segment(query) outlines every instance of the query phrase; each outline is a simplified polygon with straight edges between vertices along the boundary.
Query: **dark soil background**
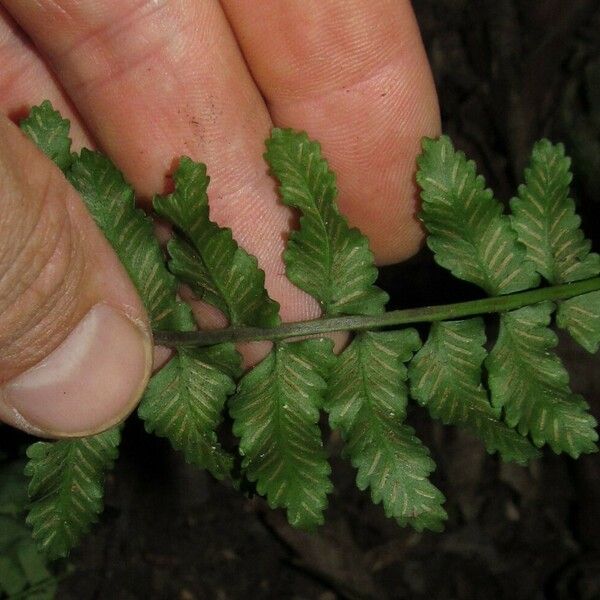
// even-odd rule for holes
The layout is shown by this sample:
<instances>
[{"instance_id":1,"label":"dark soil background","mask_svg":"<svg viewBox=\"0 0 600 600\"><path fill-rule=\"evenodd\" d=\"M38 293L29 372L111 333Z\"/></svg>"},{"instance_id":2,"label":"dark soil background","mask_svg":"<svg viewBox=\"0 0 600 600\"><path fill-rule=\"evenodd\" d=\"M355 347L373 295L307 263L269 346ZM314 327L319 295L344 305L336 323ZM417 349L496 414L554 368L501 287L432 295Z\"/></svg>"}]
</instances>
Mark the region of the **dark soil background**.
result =
<instances>
[{"instance_id":1,"label":"dark soil background","mask_svg":"<svg viewBox=\"0 0 600 600\"><path fill-rule=\"evenodd\" d=\"M75 570L60 586L59 598L68 600L119 599L239 600L244 599L354 599L512 599L600 599L600 460L596 454L576 461L548 454L528 469L501 464L470 436L432 423L417 407L408 418L431 449L439 467L434 478L447 495L450 518L445 534L418 533L400 528L354 487L354 470L340 458L340 440L333 435L328 441L336 487L328 512L328 524L313 536L290 529L281 514L269 511L262 499L249 499L184 464L163 440L144 435L139 422L128 425L121 457L108 482L106 510L100 524L70 558ZM565 142L577 166L575 192L588 233L598 250L598 191L600 187L600 2L584 0L416 0L415 5L439 90L445 130L477 163L500 197L507 200L514 191L533 142L542 136ZM457 284L432 264L430 256L425 252L406 264L384 270L382 280L397 308L464 299L476 293L470 286ZM563 338L559 351L571 372L573 388L586 396L596 417L600 417L600 370L595 359Z\"/></svg>"}]
</instances>

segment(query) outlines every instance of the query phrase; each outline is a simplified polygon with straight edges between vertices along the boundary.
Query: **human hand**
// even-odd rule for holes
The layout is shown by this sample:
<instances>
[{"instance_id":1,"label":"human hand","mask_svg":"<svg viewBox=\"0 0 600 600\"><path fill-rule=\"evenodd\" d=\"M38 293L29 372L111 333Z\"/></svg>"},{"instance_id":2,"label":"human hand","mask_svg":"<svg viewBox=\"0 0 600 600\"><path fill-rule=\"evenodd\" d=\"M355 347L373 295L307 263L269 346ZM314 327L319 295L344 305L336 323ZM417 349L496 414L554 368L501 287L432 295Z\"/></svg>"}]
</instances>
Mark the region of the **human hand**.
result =
<instances>
[{"instance_id":1,"label":"human hand","mask_svg":"<svg viewBox=\"0 0 600 600\"><path fill-rule=\"evenodd\" d=\"M278 202L274 183L263 160L264 142L273 124L303 129L320 142L332 168L337 172L341 211L368 236L379 265L410 257L420 245L421 232L415 217L416 191L413 178L420 137L439 133L438 107L430 72L410 3L406 0L372 2L296 0L250 2L239 0L0 0L0 112L14 118L22 116L25 108L46 98L71 121L75 147L99 147L113 160L143 198L164 190L174 159L183 153L208 164L212 219L231 228L237 241L260 261L271 297L280 303L283 320L313 319L320 313L315 301L292 285L285 276L282 254L292 215ZM0 396L0 420L43 436L91 434L123 419L138 402L152 367L151 333L143 307L120 264L63 176L6 118L0 117ZM195 304L200 324L213 326L219 319L206 305ZM261 350L254 347L245 357L251 362Z\"/></svg>"}]
</instances>

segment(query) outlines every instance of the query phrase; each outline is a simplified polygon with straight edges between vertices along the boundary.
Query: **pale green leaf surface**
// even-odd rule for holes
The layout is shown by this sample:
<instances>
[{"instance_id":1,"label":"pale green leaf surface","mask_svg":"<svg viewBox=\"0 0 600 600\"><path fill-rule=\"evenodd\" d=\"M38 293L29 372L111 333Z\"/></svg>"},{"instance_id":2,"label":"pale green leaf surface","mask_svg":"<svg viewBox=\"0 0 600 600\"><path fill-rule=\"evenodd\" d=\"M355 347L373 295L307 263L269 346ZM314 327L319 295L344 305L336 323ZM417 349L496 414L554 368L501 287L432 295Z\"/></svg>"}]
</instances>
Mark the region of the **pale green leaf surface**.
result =
<instances>
[{"instance_id":1,"label":"pale green leaf surface","mask_svg":"<svg viewBox=\"0 0 600 600\"><path fill-rule=\"evenodd\" d=\"M60 113L54 109L49 100L45 100L38 106L34 106L27 117L20 122L20 128L61 170L66 171L72 162L71 147L71 140L69 136L70 123L67 119L63 119Z\"/></svg>"},{"instance_id":2,"label":"pale green leaf surface","mask_svg":"<svg viewBox=\"0 0 600 600\"><path fill-rule=\"evenodd\" d=\"M519 238L526 248L527 258L534 263L539 273L552 284L560 284L588 278L600 274L600 255L590 252L591 242L586 239L580 227L580 218L575 212L575 203L569 196L569 187L572 177L570 170L570 160L566 155L562 144L554 145L547 140L541 140L534 145L530 164L525 173L525 183L519 187L519 195L511 201L512 216L511 223Z\"/></svg>"},{"instance_id":3,"label":"pale green leaf surface","mask_svg":"<svg viewBox=\"0 0 600 600\"><path fill-rule=\"evenodd\" d=\"M30 446L27 451L29 460L25 472L31 479L28 490L32 503L26 522L33 528L33 535L39 545L51 559L66 556L72 548L90 528L103 508L103 493L105 473L111 468L117 455L120 438L120 429L116 427L108 431L91 437L53 442L38 442Z\"/></svg>"},{"instance_id":4,"label":"pale green leaf surface","mask_svg":"<svg viewBox=\"0 0 600 600\"><path fill-rule=\"evenodd\" d=\"M504 410L504 417L509 426L516 427L522 435L529 434L537 447L547 444L557 453L566 452L576 459L580 454L595 452L598 436L595 430L596 422L582 397L570 391L568 375L558 356L551 351L557 345L557 337L548 327L553 309L553 304L545 302L501 315L498 341L486 360L493 405Z\"/></svg>"},{"instance_id":5,"label":"pale green leaf surface","mask_svg":"<svg viewBox=\"0 0 600 600\"><path fill-rule=\"evenodd\" d=\"M242 465L249 480L255 481L259 494L265 495L270 507L286 507L289 521L294 526L309 529L323 523L323 512L327 504L327 494L333 489L329 477L330 469L323 446L319 426L319 412L327 386L325 380L335 359L330 340L321 339L277 344L269 355L242 378L237 392L230 401L230 411L234 421L234 432L240 439L240 452L244 457Z\"/></svg>"},{"instance_id":6,"label":"pale green leaf surface","mask_svg":"<svg viewBox=\"0 0 600 600\"><path fill-rule=\"evenodd\" d=\"M407 402L406 369L405 364L421 344L416 330L408 329L403 331L359 334L339 358L331 374L325 408L329 413L331 427L341 431L345 444L344 453L357 469L357 485L362 490L370 488L372 500L376 503L382 502L386 515L395 518L402 525L409 524L419 531L426 528L440 531L447 516L442 506L445 497L427 478L436 467L427 449L416 436L414 430L404 423Z\"/></svg>"},{"instance_id":7,"label":"pale green leaf surface","mask_svg":"<svg viewBox=\"0 0 600 600\"><path fill-rule=\"evenodd\" d=\"M474 162L468 161L463 153L455 150L449 137L443 136L437 140L427 139L423 140L423 152L418 161L417 181L421 187L422 208L421 217L428 231L427 244L434 253L436 262L449 270L457 277L478 285L491 295L505 294L536 287L540 281L532 263L525 260L525 248L519 244L500 203L494 198L491 190L486 189L483 177L477 175Z\"/></svg>"},{"instance_id":8,"label":"pale green leaf surface","mask_svg":"<svg viewBox=\"0 0 600 600\"><path fill-rule=\"evenodd\" d=\"M222 479L229 474L233 465L233 457L223 450L217 439L216 430L222 419L222 413L227 397L235 391L235 384L231 376L225 372L240 374L240 358L233 344L222 344L209 349L210 353L192 349L180 348L168 364L152 377L138 409L138 414L145 422L145 429L169 440L175 449L183 451L186 460L190 463L209 470L216 478Z\"/></svg>"},{"instance_id":9,"label":"pale green leaf surface","mask_svg":"<svg viewBox=\"0 0 600 600\"><path fill-rule=\"evenodd\" d=\"M152 221L143 211L135 207L134 191L110 160L102 154L84 149L74 161L67 175L69 180L83 198L92 216L114 249L139 293L149 315L154 329L181 329L182 321L191 324L187 316L189 309L176 299L177 284L173 275L167 270L162 250L154 234Z\"/></svg>"},{"instance_id":10,"label":"pale green leaf surface","mask_svg":"<svg viewBox=\"0 0 600 600\"><path fill-rule=\"evenodd\" d=\"M596 353L600 345L600 292L591 292L559 303L556 319L558 326L568 330L572 337L584 348L591 353Z\"/></svg>"},{"instance_id":11,"label":"pale green leaf surface","mask_svg":"<svg viewBox=\"0 0 600 600\"><path fill-rule=\"evenodd\" d=\"M300 229L291 233L284 256L288 278L297 286L318 300L326 315L357 314L375 314L383 312L388 298L387 294L374 285L378 274L367 238L354 228L350 228L345 218L339 213L336 203L337 189L334 173L329 170L326 160L322 157L320 145L310 140L306 134L275 128L267 142L267 151L265 157L280 183L280 194L284 203L301 211Z\"/></svg>"},{"instance_id":12,"label":"pale green leaf surface","mask_svg":"<svg viewBox=\"0 0 600 600\"><path fill-rule=\"evenodd\" d=\"M256 258L244 251L234 240L230 229L222 228L210 221L208 202L206 191L209 181L204 164L195 162L183 156L174 175L175 191L166 197L156 196L153 204L157 213L171 221L184 237L177 237L169 243L168 248L171 258L169 268L182 281L188 284L199 297L220 309L234 326L245 325L250 326L271 327L279 324L279 305L269 297L264 287L264 272L259 269Z\"/></svg>"},{"instance_id":13,"label":"pale green leaf surface","mask_svg":"<svg viewBox=\"0 0 600 600\"><path fill-rule=\"evenodd\" d=\"M445 425L455 425L466 429L481 439L490 453L498 452L504 460L524 464L539 455L528 439L507 426L501 419L501 409L492 407L482 383L482 365L486 356L484 323L481 318L468 320L434 323L427 341L411 362L409 368L412 395L421 405L426 407L433 418L440 419Z\"/></svg>"}]
</instances>

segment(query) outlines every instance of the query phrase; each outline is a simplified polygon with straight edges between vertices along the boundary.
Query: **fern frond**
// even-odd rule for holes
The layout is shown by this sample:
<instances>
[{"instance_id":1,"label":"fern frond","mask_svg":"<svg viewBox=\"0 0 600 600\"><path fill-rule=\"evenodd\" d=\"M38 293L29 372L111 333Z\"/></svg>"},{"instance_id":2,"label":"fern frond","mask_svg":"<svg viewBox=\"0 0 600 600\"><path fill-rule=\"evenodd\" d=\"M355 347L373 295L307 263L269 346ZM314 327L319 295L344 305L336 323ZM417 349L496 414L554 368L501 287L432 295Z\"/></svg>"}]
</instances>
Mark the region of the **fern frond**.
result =
<instances>
[{"instance_id":1,"label":"fern frond","mask_svg":"<svg viewBox=\"0 0 600 600\"><path fill-rule=\"evenodd\" d=\"M26 521L33 529L33 536L51 559L66 556L96 520L103 507L103 490L105 473L111 468L117 455L120 438L119 427L100 434L80 439L72 439L55 442L37 442L27 449L29 461L24 472L31 478L28 491L33 504Z\"/></svg>"},{"instance_id":2,"label":"fern frond","mask_svg":"<svg viewBox=\"0 0 600 600\"><path fill-rule=\"evenodd\" d=\"M359 334L339 358L331 374L325 409L329 412L331 428L340 430L345 443L344 453L357 469L357 485L362 491L370 487L373 503L382 502L386 515L394 518L402 525L409 524L419 531L425 528L440 531L447 515L441 505L445 497L427 478L436 467L427 449L415 435L414 430L403 422L406 416L407 390L405 382L407 374L405 364L420 346L420 340L415 329L396 332Z\"/></svg>"},{"instance_id":3,"label":"fern frond","mask_svg":"<svg viewBox=\"0 0 600 600\"><path fill-rule=\"evenodd\" d=\"M350 228L345 218L340 214L335 201L337 194L335 176L322 156L320 145L310 140L306 134L287 129L274 128L267 142L266 160L280 183L280 194L284 203L301 211L300 229L291 233L284 256L287 276L294 284L317 299L326 315L357 314L375 314L383 312L388 298L387 294L374 285L378 274L367 240L358 229Z\"/></svg>"},{"instance_id":4,"label":"fern frond","mask_svg":"<svg viewBox=\"0 0 600 600\"><path fill-rule=\"evenodd\" d=\"M580 454L595 452L598 436L595 430L596 421L588 411L588 407L583 398L570 390L568 375L560 360L551 350L557 343L557 337L548 327L553 309L552 303L547 302L523 308L501 315L499 339L486 360L493 405L504 410L506 422L524 435L529 434L537 447L547 444L557 453L566 452L576 459Z\"/></svg>"},{"instance_id":5,"label":"fern frond","mask_svg":"<svg viewBox=\"0 0 600 600\"><path fill-rule=\"evenodd\" d=\"M33 106L27 118L20 122L20 129L64 172L70 167L72 161L70 132L70 123L67 119L63 119L60 113L54 109L50 101L45 99L39 106Z\"/></svg>"},{"instance_id":6,"label":"fern frond","mask_svg":"<svg viewBox=\"0 0 600 600\"><path fill-rule=\"evenodd\" d=\"M541 140L534 145L530 165L525 172L525 184L519 186L519 195L511 201L512 216L511 223L518 235L519 241L525 245L528 260L532 261L541 275L552 284L560 284L592 277L600 273L600 255L590 252L591 242L586 239L580 227L580 218L575 212L575 203L569 196L569 187L572 177L570 170L570 160L566 155L562 144L554 145L547 140Z\"/></svg>"},{"instance_id":7,"label":"fern frond","mask_svg":"<svg viewBox=\"0 0 600 600\"><path fill-rule=\"evenodd\" d=\"M442 494L427 479L435 467L428 451L405 421L409 378L414 398L445 423L461 426L481 437L488 450L521 464L538 455L536 447L545 444L575 456L596 450L595 422L582 398L571 392L565 368L552 352L557 337L549 328L553 304L531 304L541 299L572 298L559 303L557 321L591 352L600 346L600 278L555 288L450 306L413 309L382 315L388 295L374 285L378 274L365 236L349 225L336 206L337 186L318 143L292 130L275 129L267 143L266 158L279 182L283 203L300 212L300 227L290 235L284 258L290 280L318 300L325 315L371 315L280 327L279 305L269 298L257 260L238 246L231 233L209 220L206 167L183 156L174 175L175 192L154 198L154 209L175 225L175 236L169 244L169 271L149 217L135 206L134 192L110 160L99 153L85 150L78 156L70 153L69 124L46 102L21 124L24 131L62 168L120 258L147 309L158 341L179 344L171 361L152 378L138 410L148 430L168 439L191 463L208 469L220 480L230 473L234 459L220 446L216 433L228 396L244 472L272 507L285 507L291 524L310 529L321 523L332 483L319 425L320 409L326 407L332 427L342 433L345 454L357 469L357 484L400 523L439 531L446 516ZM446 138L424 141L417 178L422 187L422 217L436 261L459 277L480 286L493 296L535 288L541 275L554 284L586 279L600 273L600 261L581 231L569 192L569 163L562 148L543 141L535 147L532 161L509 218L468 159ZM40 545L52 557L64 556L96 519L102 507L102 479L118 453L119 429L87 438L35 443L28 450L31 504L28 520ZM269 339L330 331L338 326L358 329L479 314L489 309L500 313L500 335L487 359L482 319L435 323L423 347L415 330L359 333L338 359L329 340L282 341L234 387L241 374L240 358L230 340ZM178 335L196 329L192 309L177 298L179 281L188 284L198 296L224 313L233 327L224 332ZM488 368L491 404L482 379L482 363ZM229 340L213 347L186 347L195 338L200 344ZM0 554L0 588L5 567ZM527 303L528 307L501 313Z\"/></svg>"},{"instance_id":8,"label":"fern frond","mask_svg":"<svg viewBox=\"0 0 600 600\"><path fill-rule=\"evenodd\" d=\"M480 318L461 321L433 323L427 342L410 363L409 374L411 385L411 394L421 405L426 407L433 418L439 419L446 425L457 425L470 431L482 440L489 453L498 452L504 460L525 464L540 455L527 439L508 427L500 418L501 409L492 407L482 381L482 365L486 356L484 323Z\"/></svg>"},{"instance_id":9,"label":"fern frond","mask_svg":"<svg viewBox=\"0 0 600 600\"><path fill-rule=\"evenodd\" d=\"M168 364L152 377L138 409L138 415L144 420L146 431L169 439L174 448L183 452L187 462L209 470L218 480L228 476L233 465L233 457L223 450L217 439L216 430L222 419L221 414L228 396L235 391L234 378L241 374L240 357L232 344L222 344L208 349L178 349L177 354Z\"/></svg>"},{"instance_id":10,"label":"fern frond","mask_svg":"<svg viewBox=\"0 0 600 600\"><path fill-rule=\"evenodd\" d=\"M434 253L436 262L449 270L457 277L478 285L491 295L506 294L538 286L539 278L533 264L525 259L525 249L518 242L507 217L503 214L502 205L494 198L491 190L486 188L483 176L477 176L474 161L468 161L463 153L455 150L449 137L443 136L437 140L427 139L423 141L423 152L418 161L417 180L422 189L422 208L421 217L428 231L427 244Z\"/></svg>"},{"instance_id":11,"label":"fern frond","mask_svg":"<svg viewBox=\"0 0 600 600\"><path fill-rule=\"evenodd\" d=\"M264 287L264 272L258 268L257 259L244 251L234 240L230 229L222 228L210 221L208 202L206 191L209 181L204 164L195 162L183 156L174 175L175 191L167 197L156 196L153 203L156 212L175 224L184 238L178 237L167 244L171 259L169 265L171 271L182 281L188 284L198 296L223 311L232 325L248 325L271 327L279 324L279 305L269 297Z\"/></svg>"},{"instance_id":12,"label":"fern frond","mask_svg":"<svg viewBox=\"0 0 600 600\"><path fill-rule=\"evenodd\" d=\"M331 341L322 339L277 344L269 355L242 378L237 393L230 399L230 412L234 420L234 432L240 439L240 452L244 457L242 465L249 480L255 482L259 493L266 496L270 507L286 507L289 521L294 526L309 529L323 523L323 512L327 504L327 494L333 489L329 479L330 469L323 447L318 421L326 386L325 380L334 360Z\"/></svg>"}]
</instances>

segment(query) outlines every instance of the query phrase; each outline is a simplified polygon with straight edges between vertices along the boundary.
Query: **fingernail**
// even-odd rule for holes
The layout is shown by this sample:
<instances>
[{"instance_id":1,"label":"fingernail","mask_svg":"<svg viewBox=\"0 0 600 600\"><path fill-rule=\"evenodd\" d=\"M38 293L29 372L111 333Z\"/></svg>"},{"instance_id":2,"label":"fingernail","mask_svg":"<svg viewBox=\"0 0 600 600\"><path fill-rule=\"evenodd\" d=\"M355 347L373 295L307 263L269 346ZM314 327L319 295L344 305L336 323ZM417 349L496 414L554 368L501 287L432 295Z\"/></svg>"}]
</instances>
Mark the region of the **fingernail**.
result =
<instances>
[{"instance_id":1,"label":"fingernail","mask_svg":"<svg viewBox=\"0 0 600 600\"><path fill-rule=\"evenodd\" d=\"M8 409L14 411L16 419L26 423L30 429L54 437L74 437L93 434L106 429L123 420L135 407L145 388L152 368L152 345L149 335L133 321L115 309L105 304L97 304L89 311L64 341L44 360L6 384L0 391L0 399Z\"/></svg>"}]
</instances>

